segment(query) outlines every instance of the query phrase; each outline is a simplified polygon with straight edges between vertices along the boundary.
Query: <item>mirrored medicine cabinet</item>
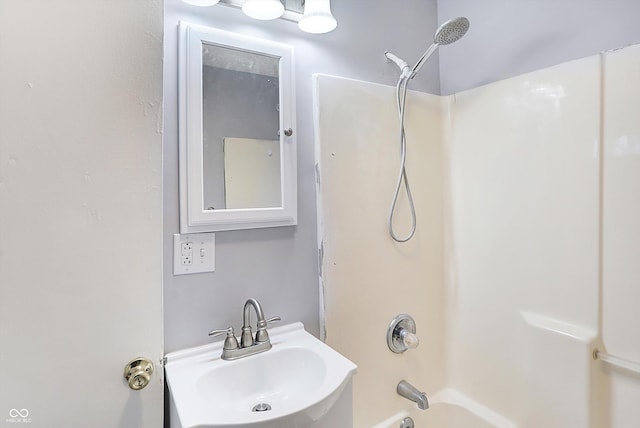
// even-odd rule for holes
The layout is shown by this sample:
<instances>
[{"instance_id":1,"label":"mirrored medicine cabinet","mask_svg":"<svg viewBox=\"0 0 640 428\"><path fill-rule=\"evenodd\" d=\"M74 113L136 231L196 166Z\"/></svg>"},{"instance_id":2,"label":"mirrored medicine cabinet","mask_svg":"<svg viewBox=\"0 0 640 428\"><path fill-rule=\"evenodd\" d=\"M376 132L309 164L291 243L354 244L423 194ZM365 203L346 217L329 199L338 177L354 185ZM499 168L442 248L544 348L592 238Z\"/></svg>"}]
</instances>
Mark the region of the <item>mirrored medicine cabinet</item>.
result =
<instances>
[{"instance_id":1,"label":"mirrored medicine cabinet","mask_svg":"<svg viewBox=\"0 0 640 428\"><path fill-rule=\"evenodd\" d=\"M297 220L297 182L293 69L293 51L290 46L197 25L181 22L179 29L179 137L180 233L205 232L295 225Z\"/></svg>"}]
</instances>

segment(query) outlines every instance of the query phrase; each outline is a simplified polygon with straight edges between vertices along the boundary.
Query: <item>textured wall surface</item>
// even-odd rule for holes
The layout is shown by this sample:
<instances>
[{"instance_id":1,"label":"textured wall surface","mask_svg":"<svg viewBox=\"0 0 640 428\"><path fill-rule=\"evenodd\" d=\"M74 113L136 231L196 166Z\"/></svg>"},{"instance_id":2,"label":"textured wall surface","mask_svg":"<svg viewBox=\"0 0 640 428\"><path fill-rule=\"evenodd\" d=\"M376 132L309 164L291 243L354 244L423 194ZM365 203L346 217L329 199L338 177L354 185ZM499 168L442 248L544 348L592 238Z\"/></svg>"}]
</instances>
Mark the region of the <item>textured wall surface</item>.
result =
<instances>
[{"instance_id":1,"label":"textured wall surface","mask_svg":"<svg viewBox=\"0 0 640 428\"><path fill-rule=\"evenodd\" d=\"M0 1L0 272L0 426L19 426L25 423L12 421L11 409L28 411L32 427L64 427L71 426L156 428L162 424L163 370L156 370L150 386L139 394L128 389L121 374L126 363L137 356L145 356L157 363L162 357L161 289L162 273L162 133L162 1L99 0L84 2L69 0L33 1Z\"/></svg>"}]
</instances>

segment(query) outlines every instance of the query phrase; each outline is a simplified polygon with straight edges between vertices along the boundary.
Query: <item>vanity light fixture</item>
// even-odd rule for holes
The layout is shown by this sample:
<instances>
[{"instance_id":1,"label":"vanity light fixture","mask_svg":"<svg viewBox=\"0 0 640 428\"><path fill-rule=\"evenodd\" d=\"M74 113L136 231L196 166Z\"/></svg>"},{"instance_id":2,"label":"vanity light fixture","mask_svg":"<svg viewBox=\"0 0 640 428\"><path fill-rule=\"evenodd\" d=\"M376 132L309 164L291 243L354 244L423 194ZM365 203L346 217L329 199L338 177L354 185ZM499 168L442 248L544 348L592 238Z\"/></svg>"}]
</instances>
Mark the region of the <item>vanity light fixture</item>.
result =
<instances>
[{"instance_id":1,"label":"vanity light fixture","mask_svg":"<svg viewBox=\"0 0 640 428\"><path fill-rule=\"evenodd\" d=\"M278 0L246 0L242 6L242 11L249 17L260 20L272 20L281 17L285 11L284 5Z\"/></svg>"},{"instance_id":2,"label":"vanity light fixture","mask_svg":"<svg viewBox=\"0 0 640 428\"><path fill-rule=\"evenodd\" d=\"M283 17L286 20L297 22L300 29L305 32L315 34L321 34L333 31L337 26L337 22L331 11L330 4L330 0L182 0L184 3L196 6L208 6L220 4L237 8L241 8L245 15L258 20L272 20Z\"/></svg>"},{"instance_id":3,"label":"vanity light fixture","mask_svg":"<svg viewBox=\"0 0 640 428\"><path fill-rule=\"evenodd\" d=\"M330 0L306 0L304 6L304 14L298 23L300 29L308 33L318 34L327 33L334 30L337 26L337 22L330 10Z\"/></svg>"},{"instance_id":4,"label":"vanity light fixture","mask_svg":"<svg viewBox=\"0 0 640 428\"><path fill-rule=\"evenodd\" d=\"M216 4L220 1L218 0L182 0L183 2L191 5L204 7L211 6Z\"/></svg>"}]
</instances>

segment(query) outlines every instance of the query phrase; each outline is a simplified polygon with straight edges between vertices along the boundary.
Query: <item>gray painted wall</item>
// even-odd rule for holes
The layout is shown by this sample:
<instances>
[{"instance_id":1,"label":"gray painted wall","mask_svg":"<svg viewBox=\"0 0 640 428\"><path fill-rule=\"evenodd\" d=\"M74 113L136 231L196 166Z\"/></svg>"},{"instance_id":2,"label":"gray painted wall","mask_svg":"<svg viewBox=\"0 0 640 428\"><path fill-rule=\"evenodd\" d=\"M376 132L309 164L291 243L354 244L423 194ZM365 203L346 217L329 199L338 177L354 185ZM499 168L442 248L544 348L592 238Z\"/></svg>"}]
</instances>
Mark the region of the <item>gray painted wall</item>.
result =
<instances>
[{"instance_id":1,"label":"gray painted wall","mask_svg":"<svg viewBox=\"0 0 640 428\"><path fill-rule=\"evenodd\" d=\"M616 48L640 41L640 0L441 0L438 4L438 14L439 22L458 16L467 16L471 22L469 33L456 44L440 48L441 94L449 94L564 62L592 55L602 51Z\"/></svg>"},{"instance_id":2,"label":"gray painted wall","mask_svg":"<svg viewBox=\"0 0 640 428\"><path fill-rule=\"evenodd\" d=\"M164 218L164 311L166 352L210 342L207 331L232 325L239 330L242 306L247 297L255 297L262 302L267 316L280 315L285 323L301 320L312 334L319 334L319 304L312 101L312 73L325 73L391 85L395 85L398 73L394 65L384 62L383 52L388 49L412 63L421 55L436 28L436 0L404 0L402 8L392 1L380 2L373 8L369 0L332 1L332 10L339 23L335 31L325 35L311 35L301 32L295 23L282 20L259 22L246 17L239 10L219 5L208 8L191 7L176 0L165 0L165 8L163 194ZM178 232L177 24L180 19L199 24L242 33L293 45L295 50L297 115L298 172L298 226L216 233L216 272L174 277L172 273L172 234ZM411 88L432 93L439 92L437 57L411 82Z\"/></svg>"}]
</instances>

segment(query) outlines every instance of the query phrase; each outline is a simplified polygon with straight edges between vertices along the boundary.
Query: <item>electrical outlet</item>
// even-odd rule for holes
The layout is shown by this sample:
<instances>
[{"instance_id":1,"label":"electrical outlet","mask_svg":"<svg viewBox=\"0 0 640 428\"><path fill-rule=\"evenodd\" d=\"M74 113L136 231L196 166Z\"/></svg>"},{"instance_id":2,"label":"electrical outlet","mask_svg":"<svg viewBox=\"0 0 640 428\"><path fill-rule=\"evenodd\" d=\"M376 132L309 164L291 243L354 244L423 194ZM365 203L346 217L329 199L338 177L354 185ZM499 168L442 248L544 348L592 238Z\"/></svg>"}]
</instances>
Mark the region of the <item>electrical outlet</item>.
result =
<instances>
[{"instance_id":1,"label":"electrical outlet","mask_svg":"<svg viewBox=\"0 0 640 428\"><path fill-rule=\"evenodd\" d=\"M174 234L174 275L190 274L194 273L211 272L215 271L215 235L212 233L199 233L197 234Z\"/></svg>"},{"instance_id":2,"label":"electrical outlet","mask_svg":"<svg viewBox=\"0 0 640 428\"><path fill-rule=\"evenodd\" d=\"M191 256L193 253L193 242L181 242L181 254L184 256Z\"/></svg>"}]
</instances>

